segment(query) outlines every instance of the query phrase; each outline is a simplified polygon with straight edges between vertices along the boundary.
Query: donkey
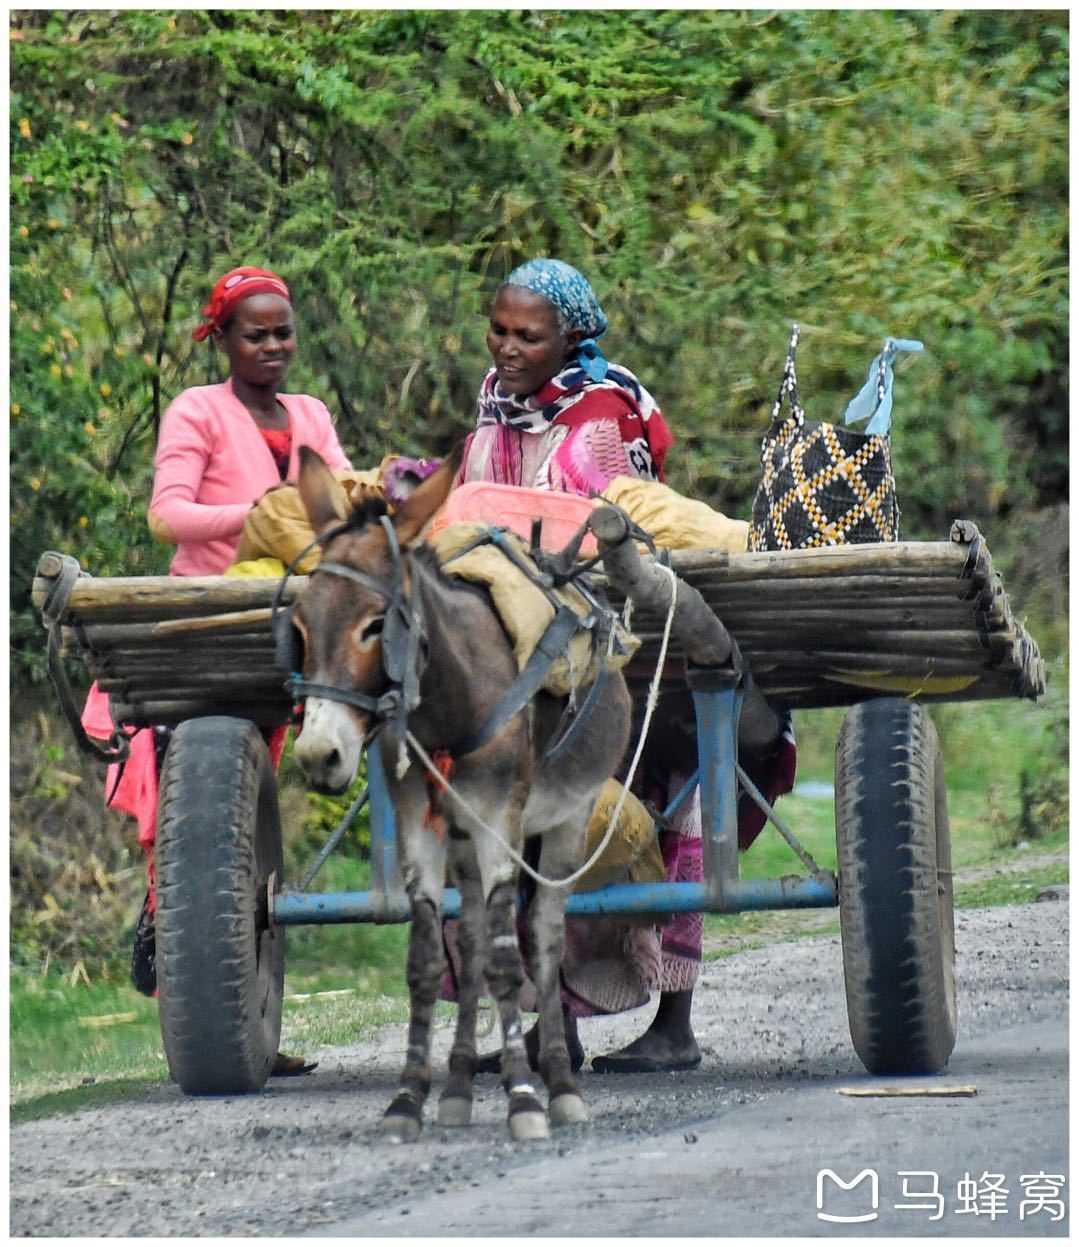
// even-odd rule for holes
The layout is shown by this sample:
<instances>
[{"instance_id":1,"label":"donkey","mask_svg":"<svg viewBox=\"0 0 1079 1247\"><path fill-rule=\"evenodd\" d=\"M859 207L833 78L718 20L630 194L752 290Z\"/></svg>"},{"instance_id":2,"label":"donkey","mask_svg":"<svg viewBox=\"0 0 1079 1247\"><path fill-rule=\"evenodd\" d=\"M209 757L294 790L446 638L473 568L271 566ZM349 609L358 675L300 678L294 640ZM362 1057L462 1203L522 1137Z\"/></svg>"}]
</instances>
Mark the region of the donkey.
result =
<instances>
[{"instance_id":1,"label":"donkey","mask_svg":"<svg viewBox=\"0 0 1079 1247\"><path fill-rule=\"evenodd\" d=\"M540 692L476 748L492 712L519 674L513 651L486 591L444 574L420 533L452 488L461 455L458 449L389 519L377 499L351 510L341 488L316 452L302 448L299 489L315 532L324 533L323 560L298 596L292 616L303 646L304 718L295 753L316 790L339 793L353 780L366 740L379 731L412 921L407 964L410 1005L408 1046L400 1087L385 1112L380 1129L393 1142L417 1140L432 1076L430 1057L432 1018L443 971L441 904L447 860L461 895L459 942L462 965L457 1023L437 1119L441 1125L469 1125L477 1061L476 1020L483 979L497 1004L502 1034L501 1080L508 1097L508 1126L514 1139L547 1139L549 1126L588 1120L570 1066L560 1004L559 973L564 941L566 889L538 882L527 913L530 955L539 1000L539 1068L548 1092L547 1114L530 1081L518 999L524 972L516 931L517 863L527 837L540 836L538 874L551 881L567 877L582 861L585 829L599 790L621 760L629 734L630 701L621 673L610 673L572 749L544 757L565 708L565 700ZM413 750L403 776L393 765L410 734L429 756L452 757L451 789L441 799L444 836L425 826L430 775ZM407 732L399 705L406 697Z\"/></svg>"}]
</instances>

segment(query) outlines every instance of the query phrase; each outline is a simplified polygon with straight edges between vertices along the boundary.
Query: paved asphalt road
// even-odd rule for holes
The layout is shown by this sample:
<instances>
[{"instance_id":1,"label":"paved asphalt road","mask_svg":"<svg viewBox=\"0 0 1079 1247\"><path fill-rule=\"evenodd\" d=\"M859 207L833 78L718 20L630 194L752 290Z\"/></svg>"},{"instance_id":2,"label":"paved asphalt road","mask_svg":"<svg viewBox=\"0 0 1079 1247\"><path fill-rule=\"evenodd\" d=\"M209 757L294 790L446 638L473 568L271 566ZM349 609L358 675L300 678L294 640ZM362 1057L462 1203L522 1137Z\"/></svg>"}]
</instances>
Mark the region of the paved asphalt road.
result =
<instances>
[{"instance_id":1,"label":"paved asphalt road","mask_svg":"<svg viewBox=\"0 0 1079 1247\"><path fill-rule=\"evenodd\" d=\"M320 1067L305 1079L273 1079L260 1096L188 1098L165 1079L108 1104L18 1125L10 1133L10 1233L19 1237L412 1237L711 1237L1039 1237L1067 1235L1068 1219L1050 1220L1071 1201L1050 1179L1068 1173L1067 1014L1068 986L1068 904L1061 902L957 912L959 1039L947 1071L919 1085L977 1087L974 1098L852 1098L839 1089L893 1084L865 1076L847 1034L838 936L822 935L750 949L705 964L694 1001L694 1022L705 1057L699 1070L661 1075L605 1076L586 1070L579 1079L591 1122L557 1131L548 1143L515 1144L505 1130L505 1097L493 1076L478 1080L474 1124L466 1130L437 1127L432 1110L420 1141L406 1148L383 1143L378 1120L397 1085L404 1025L388 1026L350 1046L310 1052ZM645 1024L649 1010L581 1022L581 1034L590 1055L625 1042ZM451 1036L450 1017L443 1016L435 1036L440 1079ZM1000 1174L1001 1212L992 1218L992 1176ZM817 1177L825 1169L855 1187L847 1191L825 1174L817 1209ZM877 1216L868 1222L821 1221L817 1216Z\"/></svg>"},{"instance_id":2,"label":"paved asphalt road","mask_svg":"<svg viewBox=\"0 0 1079 1247\"><path fill-rule=\"evenodd\" d=\"M1066 1186L1058 1207L1053 1184L1022 1185L1022 1175L1067 1175L1067 1113L1060 1111L1067 1084L1067 1026L1060 1019L1008 1028L961 1045L943 1078L907 1081L907 1086L978 1086L972 1098L856 1098L839 1095L837 1087L902 1086L897 1080L849 1077L829 1086L788 1084L764 1099L655 1137L643 1148L639 1141L576 1157L571 1167L554 1157L504 1176L478 1218L476 1190L447 1192L411 1201L407 1224L391 1208L346 1219L332 1229L334 1235L504 1236L698 1236L913 1237L1066 1236ZM845 1183L872 1169L877 1181L876 1217L855 1224L818 1219L817 1174L827 1167ZM846 1191L826 1174L821 1182L822 1212L830 1216L864 1217L873 1212L872 1173ZM989 1196L985 1174L1003 1174L1007 1198Z\"/></svg>"}]
</instances>

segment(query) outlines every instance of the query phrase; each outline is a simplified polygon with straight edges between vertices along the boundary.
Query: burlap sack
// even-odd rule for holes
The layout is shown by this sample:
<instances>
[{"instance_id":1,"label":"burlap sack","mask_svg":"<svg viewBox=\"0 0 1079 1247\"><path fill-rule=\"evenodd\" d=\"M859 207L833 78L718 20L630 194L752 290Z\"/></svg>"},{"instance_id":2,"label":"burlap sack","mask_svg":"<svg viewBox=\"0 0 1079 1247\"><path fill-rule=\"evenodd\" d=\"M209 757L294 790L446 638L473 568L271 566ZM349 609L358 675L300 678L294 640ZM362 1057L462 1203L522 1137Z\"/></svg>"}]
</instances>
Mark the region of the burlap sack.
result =
<instances>
[{"instance_id":1,"label":"burlap sack","mask_svg":"<svg viewBox=\"0 0 1079 1247\"><path fill-rule=\"evenodd\" d=\"M695 548L717 548L733 553L746 552L749 526L747 522L731 519L702 502L684 497L668 486L659 482L625 476L613 478L603 492L602 499L620 506L634 522L651 535L658 546L674 549Z\"/></svg>"},{"instance_id":2,"label":"burlap sack","mask_svg":"<svg viewBox=\"0 0 1079 1247\"><path fill-rule=\"evenodd\" d=\"M287 565L312 543L315 535L309 523L305 508L296 485L284 484L263 496L247 515L235 559L239 563L270 557L277 558ZM381 464L377 469L336 471L333 475L342 487L341 500L351 499L366 489L377 489L382 470ZM322 552L316 547L309 551L294 570L299 574L307 574L318 564Z\"/></svg>"},{"instance_id":3,"label":"burlap sack","mask_svg":"<svg viewBox=\"0 0 1079 1247\"><path fill-rule=\"evenodd\" d=\"M574 892L592 891L618 882L666 882L666 871L652 817L640 801L631 793L627 793L612 838L600 858L574 883ZM609 778L601 791L589 821L583 861L587 861L599 845L606 833L611 815L622 793L622 783Z\"/></svg>"},{"instance_id":4,"label":"burlap sack","mask_svg":"<svg viewBox=\"0 0 1079 1247\"><path fill-rule=\"evenodd\" d=\"M490 592L493 603L513 643L518 668L523 669L555 613L553 607L543 592L494 545L485 544L462 554L486 526L460 523L451 525L427 537L446 573L483 585ZM566 696L572 688L588 685L594 680L599 660L592 654L592 633L581 629L570 639L567 657L558 658L550 669L544 688L556 696ZM640 641L618 625L616 631L618 643L606 659L609 670L621 669L638 647ZM583 618L590 613L590 605L571 584L555 592L556 596ZM513 533L505 533L505 539L515 544L522 557L528 558L529 544Z\"/></svg>"}]
</instances>

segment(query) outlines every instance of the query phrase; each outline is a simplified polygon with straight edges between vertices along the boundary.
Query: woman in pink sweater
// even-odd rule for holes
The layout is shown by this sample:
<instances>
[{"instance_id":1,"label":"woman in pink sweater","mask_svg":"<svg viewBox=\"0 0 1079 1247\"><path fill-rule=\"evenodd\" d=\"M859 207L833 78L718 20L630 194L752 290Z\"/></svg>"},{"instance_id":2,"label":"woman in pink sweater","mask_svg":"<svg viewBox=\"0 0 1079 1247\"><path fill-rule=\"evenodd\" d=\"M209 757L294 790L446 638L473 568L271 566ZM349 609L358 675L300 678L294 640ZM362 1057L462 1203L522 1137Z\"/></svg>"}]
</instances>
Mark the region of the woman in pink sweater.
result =
<instances>
[{"instance_id":1,"label":"woman in pink sweater","mask_svg":"<svg viewBox=\"0 0 1079 1247\"><path fill-rule=\"evenodd\" d=\"M288 288L282 279L268 270L242 266L221 277L203 311L206 321L192 332L198 342L211 336L229 362L229 377L222 383L185 389L167 408L160 428L148 522L154 538L177 547L169 574L191 576L222 574L233 561L248 511L265 493L298 476L298 449L305 444L316 449L333 470L350 468L324 404L311 396L280 393L296 350L296 331ZM170 732L160 728L135 733L129 759L119 776L109 775L108 805L134 815L139 822L139 839L148 855L149 889L137 930L131 971L137 988L150 996L156 991L153 854L160 765ZM83 719L89 732L107 736L112 729L107 700L94 686ZM296 1073L304 1064L301 1059L279 1057L274 1073ZM285 729L276 730L268 743L276 766L284 743Z\"/></svg>"},{"instance_id":2,"label":"woman in pink sweater","mask_svg":"<svg viewBox=\"0 0 1079 1247\"><path fill-rule=\"evenodd\" d=\"M149 526L156 539L178 546L169 570L173 575L219 575L232 563L248 510L269 490L298 476L298 447L309 444L335 470L350 468L324 404L311 396L280 393L296 348L296 333L287 286L274 274L254 268L239 268L222 278L204 312L209 320L193 332L198 341L210 336L228 359L230 375L224 383L187 388L169 405L162 422L155 461L154 488L149 510Z\"/></svg>"}]
</instances>

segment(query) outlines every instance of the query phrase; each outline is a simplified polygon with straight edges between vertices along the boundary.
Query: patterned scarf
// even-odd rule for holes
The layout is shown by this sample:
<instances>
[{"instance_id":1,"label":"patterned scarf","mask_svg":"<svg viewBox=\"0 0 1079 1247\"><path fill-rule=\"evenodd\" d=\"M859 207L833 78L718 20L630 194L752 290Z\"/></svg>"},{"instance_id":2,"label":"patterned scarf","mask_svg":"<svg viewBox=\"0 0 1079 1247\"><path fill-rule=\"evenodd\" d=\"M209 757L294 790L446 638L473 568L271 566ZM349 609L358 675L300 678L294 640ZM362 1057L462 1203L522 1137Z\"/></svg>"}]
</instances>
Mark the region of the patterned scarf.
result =
<instances>
[{"instance_id":1,"label":"patterned scarf","mask_svg":"<svg viewBox=\"0 0 1079 1247\"><path fill-rule=\"evenodd\" d=\"M478 398L478 426L500 424L531 435L545 434L554 424L575 427L593 420L613 417L619 420L619 431L628 457L641 474L662 480L666 451L673 443L672 435L655 400L628 368L607 362L605 377L597 381L576 362L571 362L533 395L521 396L509 394L498 384L496 370L491 368L483 381Z\"/></svg>"},{"instance_id":2,"label":"patterned scarf","mask_svg":"<svg viewBox=\"0 0 1079 1247\"><path fill-rule=\"evenodd\" d=\"M609 365L596 340L607 332L608 321L589 282L577 269L561 260L543 257L531 260L517 267L508 277L505 284L519 286L544 297L558 309L569 328L580 331L583 336L577 347L577 363L593 381L601 381L606 375Z\"/></svg>"}]
</instances>

